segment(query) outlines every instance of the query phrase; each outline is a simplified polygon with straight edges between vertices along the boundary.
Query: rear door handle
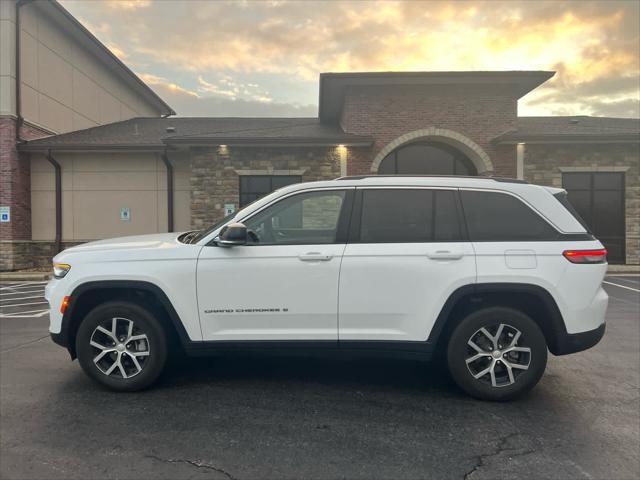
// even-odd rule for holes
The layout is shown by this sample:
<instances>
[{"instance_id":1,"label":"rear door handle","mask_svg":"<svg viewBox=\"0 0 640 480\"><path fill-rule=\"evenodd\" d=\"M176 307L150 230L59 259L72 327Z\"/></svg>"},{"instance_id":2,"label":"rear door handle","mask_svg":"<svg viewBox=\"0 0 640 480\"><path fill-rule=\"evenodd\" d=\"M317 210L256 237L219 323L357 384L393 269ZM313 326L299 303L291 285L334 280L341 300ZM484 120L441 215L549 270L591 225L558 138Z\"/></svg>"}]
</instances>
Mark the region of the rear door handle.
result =
<instances>
[{"instance_id":1,"label":"rear door handle","mask_svg":"<svg viewBox=\"0 0 640 480\"><path fill-rule=\"evenodd\" d=\"M439 250L426 254L430 259L439 260L459 260L464 256L464 252L445 250Z\"/></svg>"},{"instance_id":2,"label":"rear door handle","mask_svg":"<svg viewBox=\"0 0 640 480\"><path fill-rule=\"evenodd\" d=\"M298 258L302 261L327 261L331 260L333 256L331 255L325 254L318 252L307 252L309 253L299 255Z\"/></svg>"}]
</instances>

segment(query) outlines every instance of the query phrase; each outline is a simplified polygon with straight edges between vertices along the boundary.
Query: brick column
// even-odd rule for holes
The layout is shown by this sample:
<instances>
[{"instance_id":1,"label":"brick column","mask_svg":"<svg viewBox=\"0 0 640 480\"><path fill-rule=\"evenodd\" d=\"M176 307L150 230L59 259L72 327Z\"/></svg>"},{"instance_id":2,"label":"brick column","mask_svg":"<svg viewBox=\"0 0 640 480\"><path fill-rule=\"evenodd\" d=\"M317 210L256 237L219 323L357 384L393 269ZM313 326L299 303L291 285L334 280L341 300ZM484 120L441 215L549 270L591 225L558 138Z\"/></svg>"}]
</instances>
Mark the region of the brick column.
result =
<instances>
[{"instance_id":1,"label":"brick column","mask_svg":"<svg viewBox=\"0 0 640 480\"><path fill-rule=\"evenodd\" d=\"M0 223L0 240L31 240L31 203L30 180L30 165L26 158L21 158L17 151L15 138L16 120L10 117L0 118L0 206L11 206L11 221L7 223Z\"/></svg>"}]
</instances>

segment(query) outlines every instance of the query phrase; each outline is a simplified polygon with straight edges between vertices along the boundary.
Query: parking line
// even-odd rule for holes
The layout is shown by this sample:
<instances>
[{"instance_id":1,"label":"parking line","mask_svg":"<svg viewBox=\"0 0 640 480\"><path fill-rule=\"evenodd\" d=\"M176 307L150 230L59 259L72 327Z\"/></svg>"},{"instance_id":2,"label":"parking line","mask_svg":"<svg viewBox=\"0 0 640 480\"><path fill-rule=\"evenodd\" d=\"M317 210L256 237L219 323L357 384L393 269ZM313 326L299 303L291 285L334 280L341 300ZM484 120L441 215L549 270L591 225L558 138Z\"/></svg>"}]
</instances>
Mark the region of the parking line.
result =
<instances>
[{"instance_id":1,"label":"parking line","mask_svg":"<svg viewBox=\"0 0 640 480\"><path fill-rule=\"evenodd\" d=\"M48 303L45 299L44 301L38 302L26 303L18 304L6 305L2 305L1 308L9 308L13 307L22 306L33 305L44 304Z\"/></svg>"},{"instance_id":2,"label":"parking line","mask_svg":"<svg viewBox=\"0 0 640 480\"><path fill-rule=\"evenodd\" d=\"M38 317L43 315L49 313L49 309L45 310L39 309L41 310L35 310L5 314L4 313L0 314L0 318L5 318L26 317Z\"/></svg>"},{"instance_id":3,"label":"parking line","mask_svg":"<svg viewBox=\"0 0 640 480\"><path fill-rule=\"evenodd\" d=\"M49 282L22 282L24 283L14 284L7 284L1 287L0 286L0 290L17 288L24 287L35 286L44 285Z\"/></svg>"},{"instance_id":4,"label":"parking line","mask_svg":"<svg viewBox=\"0 0 640 480\"><path fill-rule=\"evenodd\" d=\"M610 285L617 286L617 287L633 291L640 293L640 289L637 289L615 283L604 281L602 283Z\"/></svg>"},{"instance_id":5,"label":"parking line","mask_svg":"<svg viewBox=\"0 0 640 480\"><path fill-rule=\"evenodd\" d=\"M629 284L633 286L640 286L640 281L634 281L627 278L619 277L612 277L614 278L609 278L609 280L614 280L618 282L622 282L624 284Z\"/></svg>"},{"instance_id":6,"label":"parking line","mask_svg":"<svg viewBox=\"0 0 640 480\"><path fill-rule=\"evenodd\" d=\"M30 294L40 292L44 293L44 289L38 289L34 290L16 291L12 293L0 293L0 297L7 296L25 294Z\"/></svg>"},{"instance_id":7,"label":"parking line","mask_svg":"<svg viewBox=\"0 0 640 480\"><path fill-rule=\"evenodd\" d=\"M38 296L30 296L15 298L11 298L1 299L4 301L17 300L21 300L35 298L42 298L45 296L41 295L36 295Z\"/></svg>"}]
</instances>

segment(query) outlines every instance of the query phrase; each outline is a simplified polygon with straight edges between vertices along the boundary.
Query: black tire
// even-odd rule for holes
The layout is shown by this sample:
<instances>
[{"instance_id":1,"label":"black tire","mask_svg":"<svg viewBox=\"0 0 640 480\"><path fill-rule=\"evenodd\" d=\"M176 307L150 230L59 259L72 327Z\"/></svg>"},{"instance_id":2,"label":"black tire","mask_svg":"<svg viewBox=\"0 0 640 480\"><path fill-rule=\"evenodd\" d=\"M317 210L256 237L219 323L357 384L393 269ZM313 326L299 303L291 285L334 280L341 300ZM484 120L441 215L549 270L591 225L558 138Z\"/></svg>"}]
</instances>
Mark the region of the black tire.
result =
<instances>
[{"instance_id":1,"label":"black tire","mask_svg":"<svg viewBox=\"0 0 640 480\"><path fill-rule=\"evenodd\" d=\"M76 352L81 367L88 376L102 385L117 391L137 391L148 387L156 381L164 369L167 358L167 336L161 324L148 310L134 303L122 301L110 301L96 307L85 317L79 327L76 337ZM116 324L122 333L126 331L127 321L132 321L135 329L133 337L146 335L146 339L130 343L131 349L127 346L122 355L122 364L126 375L132 375L126 378L121 374L119 366L108 376L93 360L102 351L90 344L92 339L102 345L108 343L111 338L95 330L100 326L109 330L113 318L119 318ZM117 351L106 354L99 363L104 370L108 371L109 363L115 358L120 358ZM133 363L134 356L131 352L138 354L149 353L143 357L136 357L140 370ZM138 353L136 345L143 345Z\"/></svg>"},{"instance_id":2,"label":"black tire","mask_svg":"<svg viewBox=\"0 0 640 480\"><path fill-rule=\"evenodd\" d=\"M541 330L534 320L522 312L511 308L501 307L490 307L470 313L457 325L448 341L447 352L447 365L452 376L457 385L470 395L481 400L506 401L517 397L532 389L539 381L545 370L547 358L547 343ZM480 329L484 328L494 339L502 323L501 336L495 340L503 350L507 350L514 337L520 333L516 344L520 350L499 354L500 350L492 347L493 342ZM467 365L467 360L480 352L468 344L469 340L484 353L476 360ZM493 364L493 376L490 371L479 378L473 377L491 368ZM527 369L515 368L514 365L527 366ZM526 348L531 349L528 354Z\"/></svg>"}]
</instances>

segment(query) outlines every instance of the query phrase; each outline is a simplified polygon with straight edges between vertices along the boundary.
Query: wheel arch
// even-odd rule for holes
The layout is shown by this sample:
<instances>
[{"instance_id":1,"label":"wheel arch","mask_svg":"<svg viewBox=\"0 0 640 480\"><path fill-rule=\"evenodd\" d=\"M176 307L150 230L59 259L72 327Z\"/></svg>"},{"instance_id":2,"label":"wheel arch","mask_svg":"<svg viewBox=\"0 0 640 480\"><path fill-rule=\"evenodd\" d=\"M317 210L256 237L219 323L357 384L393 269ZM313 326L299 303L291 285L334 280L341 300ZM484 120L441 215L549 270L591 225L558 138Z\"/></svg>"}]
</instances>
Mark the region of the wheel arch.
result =
<instances>
[{"instance_id":1,"label":"wheel arch","mask_svg":"<svg viewBox=\"0 0 640 480\"><path fill-rule=\"evenodd\" d=\"M468 314L476 310L493 306L504 306L518 309L532 318L542 330L549 349L554 354L559 354L561 348L559 342L568 335L562 315L553 296L544 288L533 284L511 283L484 283L460 287L451 294L445 303L438 316L430 333L427 341L438 348L442 348L457 324Z\"/></svg>"},{"instance_id":2,"label":"wheel arch","mask_svg":"<svg viewBox=\"0 0 640 480\"><path fill-rule=\"evenodd\" d=\"M61 329L59 337L60 341L68 350L72 359L76 359L75 338L79 326L86 314L98 305L107 301L116 299L120 300L131 301L151 310L156 315L167 332L177 338L182 345L186 345L190 340L178 314L164 291L157 285L147 281L125 280L89 281L79 285L71 293L69 303L63 315Z\"/></svg>"}]
</instances>

